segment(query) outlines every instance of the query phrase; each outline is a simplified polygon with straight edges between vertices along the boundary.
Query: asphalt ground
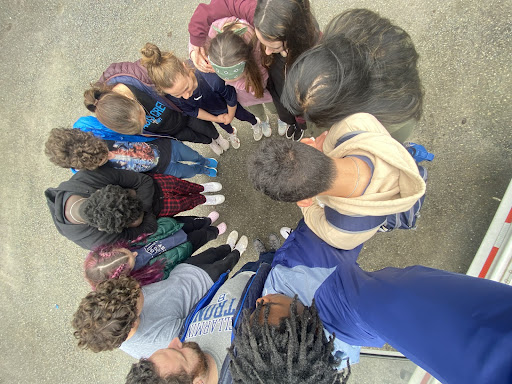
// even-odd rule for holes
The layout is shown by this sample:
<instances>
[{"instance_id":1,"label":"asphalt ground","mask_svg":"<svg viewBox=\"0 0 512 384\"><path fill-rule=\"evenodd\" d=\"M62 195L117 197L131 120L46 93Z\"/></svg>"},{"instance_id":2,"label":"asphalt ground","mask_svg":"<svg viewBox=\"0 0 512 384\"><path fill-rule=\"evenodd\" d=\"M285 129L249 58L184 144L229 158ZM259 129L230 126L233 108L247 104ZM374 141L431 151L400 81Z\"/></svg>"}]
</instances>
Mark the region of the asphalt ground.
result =
<instances>
[{"instance_id":1,"label":"asphalt ground","mask_svg":"<svg viewBox=\"0 0 512 384\"><path fill-rule=\"evenodd\" d=\"M138 50L148 41L186 57L188 36L187 24L198 1L119 0L115 1L46 1L2 0L0 4L0 133L2 148L0 229L2 234L0 261L0 294L2 305L0 313L0 383L99 383L122 382L134 359L119 351L96 354L78 349L69 324L80 300L89 290L82 277L82 264L86 252L58 234L49 215L43 194L45 189L57 185L71 176L69 171L55 167L44 157L43 148L49 131L55 127L70 127L78 117L87 114L82 102L82 93L111 62L138 60ZM435 161L427 166L429 173L426 202L416 230L377 235L365 244L359 260L363 268L374 270L389 266L403 267L416 264L465 273L484 235L512 175L510 66L511 56L511 1L446 1L432 0L405 2L394 0L357 1L313 0L313 8L322 28L336 14L349 8L366 7L390 18L410 33L421 56L420 71L425 91L424 113L412 140L421 143L436 155ZM247 123L239 123L242 147L221 156L217 180L223 183L226 202L217 208L230 230L235 229L253 240L297 223L301 215L296 205L275 202L253 190L246 177L246 157L256 146ZM354 368L351 383L404 383L413 368L411 364L387 360L364 359ZM240 263L256 259L257 255L251 246ZM192 213L207 214L212 208L199 207ZM205 155L212 155L208 147L193 146ZM222 235L213 245L223 243L228 235ZM193 179L205 182L207 177Z\"/></svg>"}]
</instances>

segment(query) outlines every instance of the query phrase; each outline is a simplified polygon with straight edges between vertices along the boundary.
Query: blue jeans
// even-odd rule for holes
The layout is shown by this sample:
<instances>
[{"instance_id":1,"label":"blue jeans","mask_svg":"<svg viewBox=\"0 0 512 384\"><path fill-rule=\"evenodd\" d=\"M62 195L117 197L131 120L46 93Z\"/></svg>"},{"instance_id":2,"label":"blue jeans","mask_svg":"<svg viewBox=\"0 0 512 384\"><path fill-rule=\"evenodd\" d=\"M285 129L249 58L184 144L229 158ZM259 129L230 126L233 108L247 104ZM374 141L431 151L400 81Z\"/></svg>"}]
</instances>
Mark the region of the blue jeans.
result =
<instances>
[{"instance_id":1,"label":"blue jeans","mask_svg":"<svg viewBox=\"0 0 512 384\"><path fill-rule=\"evenodd\" d=\"M171 159L164 173L165 174L174 176L180 178L190 178L196 175L205 173L207 170L205 166L206 162L206 159L194 150L181 142L176 140L171 140ZM186 161L193 162L196 164L182 164L181 161Z\"/></svg>"}]
</instances>

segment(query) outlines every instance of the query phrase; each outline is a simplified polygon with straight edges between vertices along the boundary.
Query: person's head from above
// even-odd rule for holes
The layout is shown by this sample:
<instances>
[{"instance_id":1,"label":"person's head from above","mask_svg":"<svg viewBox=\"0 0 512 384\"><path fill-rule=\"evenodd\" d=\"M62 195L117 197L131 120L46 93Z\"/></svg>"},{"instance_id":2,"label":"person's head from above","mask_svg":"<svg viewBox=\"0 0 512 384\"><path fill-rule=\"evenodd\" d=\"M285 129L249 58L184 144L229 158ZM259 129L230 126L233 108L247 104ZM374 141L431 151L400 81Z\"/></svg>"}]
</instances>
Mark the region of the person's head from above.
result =
<instances>
[{"instance_id":1,"label":"person's head from above","mask_svg":"<svg viewBox=\"0 0 512 384\"><path fill-rule=\"evenodd\" d=\"M95 85L84 92L84 103L88 110L96 114L97 119L108 128L119 133L129 135L134 135L141 134L146 122L146 112L143 107L135 98L127 96L112 90L113 86L99 85Z\"/></svg>"},{"instance_id":2,"label":"person's head from above","mask_svg":"<svg viewBox=\"0 0 512 384\"><path fill-rule=\"evenodd\" d=\"M142 223L144 214L142 202L136 195L135 191L130 189L126 189L116 185L108 185L100 189L95 192L80 205L79 210L80 216L90 225L108 233L120 233L125 229L131 227L137 227Z\"/></svg>"},{"instance_id":3,"label":"person's head from above","mask_svg":"<svg viewBox=\"0 0 512 384\"><path fill-rule=\"evenodd\" d=\"M275 54L280 54L287 58L286 62L289 67L300 54L315 45L318 38L318 31L316 30L315 23L311 10L309 0L258 0L254 15L254 23L256 35L262 46L262 53L268 56ZM269 61L264 61L267 65Z\"/></svg>"},{"instance_id":4,"label":"person's head from above","mask_svg":"<svg viewBox=\"0 0 512 384\"><path fill-rule=\"evenodd\" d=\"M78 129L66 128L53 128L50 133L45 145L45 153L51 162L63 168L74 168L78 170L84 169L89 170L93 170L103 165L108 161L109 155L109 150L106 142L89 132L84 132Z\"/></svg>"},{"instance_id":5,"label":"person's head from above","mask_svg":"<svg viewBox=\"0 0 512 384\"><path fill-rule=\"evenodd\" d=\"M247 310L229 351L231 358L230 369L234 383L257 383L276 384L309 383L313 384L332 383L346 383L350 374L350 368L346 375L336 369L340 362L332 355L334 341L333 337L326 338L323 326L314 303L309 307L305 307L297 298L293 298L280 294L271 294L258 299L256 309L250 316Z\"/></svg>"},{"instance_id":6,"label":"person's head from above","mask_svg":"<svg viewBox=\"0 0 512 384\"><path fill-rule=\"evenodd\" d=\"M264 140L250 156L247 163L249 177L255 189L275 200L287 202L298 202L312 198L317 195L327 192L333 185L337 176L337 169L335 161L310 145L283 138L273 138L269 140Z\"/></svg>"},{"instance_id":7,"label":"person's head from above","mask_svg":"<svg viewBox=\"0 0 512 384\"><path fill-rule=\"evenodd\" d=\"M191 68L182 60L177 57L171 52L163 52L155 45L147 42L140 52L142 53L141 64L146 67L150 78L158 92L162 94L168 94L174 97L187 99L191 97L198 85L193 68Z\"/></svg>"},{"instance_id":8,"label":"person's head from above","mask_svg":"<svg viewBox=\"0 0 512 384\"><path fill-rule=\"evenodd\" d=\"M186 342L182 343L178 338L174 338L167 348L158 350L148 359L142 359L133 365L127 376L126 384L213 384L218 382L217 369L211 357L201 350L198 344L194 342Z\"/></svg>"},{"instance_id":9,"label":"person's head from above","mask_svg":"<svg viewBox=\"0 0 512 384\"><path fill-rule=\"evenodd\" d=\"M133 277L122 276L116 279L110 279L98 284L95 291L90 292L81 302L73 317L72 325L75 330L74 335L78 340L78 347L96 352L111 350L119 347L129 336L133 329L138 326L140 312L142 311L143 299L139 284Z\"/></svg>"},{"instance_id":10,"label":"person's head from above","mask_svg":"<svg viewBox=\"0 0 512 384\"><path fill-rule=\"evenodd\" d=\"M411 39L407 32L371 11L364 9L354 9L342 13L333 18L327 26L319 45L304 53L288 71L282 98L283 105L296 114L303 114L306 119L326 128L350 115L360 112L370 113L385 125L390 124L399 124L412 119L418 120L421 116L423 94L417 66L418 55Z\"/></svg>"},{"instance_id":11,"label":"person's head from above","mask_svg":"<svg viewBox=\"0 0 512 384\"><path fill-rule=\"evenodd\" d=\"M136 279L141 286L147 285L161 280L163 276L163 269L165 265L163 261L155 261L152 265L147 265L137 270L133 270L135 263L135 259L137 256L137 252L130 249L131 247L128 241L122 240L115 243L102 245L91 251L87 256L84 263L84 272L85 278L90 284L93 290L100 283L109 279L115 279L121 276L130 276Z\"/></svg>"},{"instance_id":12,"label":"person's head from above","mask_svg":"<svg viewBox=\"0 0 512 384\"><path fill-rule=\"evenodd\" d=\"M326 338L321 321L315 307L304 307L297 299L281 295L268 295L258 300L257 307L252 314L246 309L242 323L228 352L232 358L231 371L234 383L334 383L345 377L335 369L339 363L332 354L334 341ZM142 359L133 365L127 377L126 384L200 384L218 384L217 368L210 365L215 362L208 354L203 352L196 343L182 343L176 338L170 344L168 348L157 351L148 359Z\"/></svg>"},{"instance_id":13,"label":"person's head from above","mask_svg":"<svg viewBox=\"0 0 512 384\"><path fill-rule=\"evenodd\" d=\"M335 123L352 114L363 110L370 97L370 72L365 56L359 47L347 39L341 36L335 41L325 41L302 54L295 62L288 71L281 99L284 106L295 115L302 115L307 120L313 122L320 127L329 128Z\"/></svg>"},{"instance_id":14,"label":"person's head from above","mask_svg":"<svg viewBox=\"0 0 512 384\"><path fill-rule=\"evenodd\" d=\"M210 63L219 77L226 81L234 81L244 76L246 91L251 92L258 98L263 97L264 90L261 73L253 55L253 46L256 42L255 35L248 44L241 35L247 30L247 25L237 22L225 24L222 30L209 42L208 51L208 56Z\"/></svg>"}]
</instances>

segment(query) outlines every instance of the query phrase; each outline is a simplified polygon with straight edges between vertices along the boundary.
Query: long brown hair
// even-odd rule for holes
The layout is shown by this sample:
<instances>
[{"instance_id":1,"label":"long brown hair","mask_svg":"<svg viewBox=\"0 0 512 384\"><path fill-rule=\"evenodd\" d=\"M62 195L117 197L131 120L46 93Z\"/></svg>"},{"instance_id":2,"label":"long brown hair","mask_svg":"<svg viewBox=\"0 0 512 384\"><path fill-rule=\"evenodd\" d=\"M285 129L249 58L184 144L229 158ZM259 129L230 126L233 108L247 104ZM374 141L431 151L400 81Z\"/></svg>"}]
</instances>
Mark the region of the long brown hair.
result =
<instances>
[{"instance_id":1,"label":"long brown hair","mask_svg":"<svg viewBox=\"0 0 512 384\"><path fill-rule=\"evenodd\" d=\"M209 57L211 61L220 66L227 67L235 65L243 61L246 62L243 74L245 77L245 90L248 92L254 92L255 98L262 98L264 91L262 77L258 66L253 55L253 49L257 39L254 34L249 43L246 43L242 36L236 34L232 29L240 23L230 23L223 26L223 31L210 41L208 49Z\"/></svg>"},{"instance_id":2,"label":"long brown hair","mask_svg":"<svg viewBox=\"0 0 512 384\"><path fill-rule=\"evenodd\" d=\"M95 113L99 121L107 127L112 130L122 134L132 135L141 134L142 128L140 122L140 105L137 101L111 90L114 87L101 84L96 84L84 92L84 104L88 110Z\"/></svg>"},{"instance_id":3,"label":"long brown hair","mask_svg":"<svg viewBox=\"0 0 512 384\"><path fill-rule=\"evenodd\" d=\"M155 86L158 92L163 93L163 89L168 88L172 88L175 84L180 75L186 77L190 74L190 69L184 67L184 61L175 56L172 52L161 52L157 46L151 43L146 43L144 47L140 51L142 55L141 64L147 68L148 74Z\"/></svg>"},{"instance_id":4,"label":"long brown hair","mask_svg":"<svg viewBox=\"0 0 512 384\"><path fill-rule=\"evenodd\" d=\"M254 23L255 27L264 38L269 41L281 41L287 51L286 66L289 67L293 64L299 55L315 45L319 37L319 31L316 29L314 16L312 15L309 0L258 0L254 15ZM268 56L265 52L264 46L262 44L262 61L265 66L269 67L272 61L272 55Z\"/></svg>"}]
</instances>

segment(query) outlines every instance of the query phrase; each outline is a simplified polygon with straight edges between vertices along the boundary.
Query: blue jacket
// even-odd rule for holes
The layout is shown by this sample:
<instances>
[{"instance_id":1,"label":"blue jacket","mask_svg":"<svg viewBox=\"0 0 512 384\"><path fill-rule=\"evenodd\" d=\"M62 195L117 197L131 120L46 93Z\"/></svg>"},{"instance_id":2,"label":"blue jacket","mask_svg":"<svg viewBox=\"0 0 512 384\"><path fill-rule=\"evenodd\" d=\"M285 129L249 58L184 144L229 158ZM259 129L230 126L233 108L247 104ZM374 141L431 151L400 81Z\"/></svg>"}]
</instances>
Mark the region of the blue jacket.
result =
<instances>
[{"instance_id":1,"label":"blue jacket","mask_svg":"<svg viewBox=\"0 0 512 384\"><path fill-rule=\"evenodd\" d=\"M97 137L106 140L110 140L132 142L146 142L155 140L155 137L149 137L138 135L124 135L114 131L108 128L101 123L96 117L92 116L82 116L74 123L73 128L81 130L85 132L90 132Z\"/></svg>"},{"instance_id":2,"label":"blue jacket","mask_svg":"<svg viewBox=\"0 0 512 384\"><path fill-rule=\"evenodd\" d=\"M512 343L512 287L492 281L419 266L404 268L388 268L373 272L364 272L356 262L357 253L335 249L322 241L301 221L282 247L276 253L263 294L277 292L292 296L296 292L304 305L309 305L314 298L325 329L336 334L336 338L351 344L381 347L386 342L444 383L487 383L512 383L512 355L509 350Z\"/></svg>"}]
</instances>

